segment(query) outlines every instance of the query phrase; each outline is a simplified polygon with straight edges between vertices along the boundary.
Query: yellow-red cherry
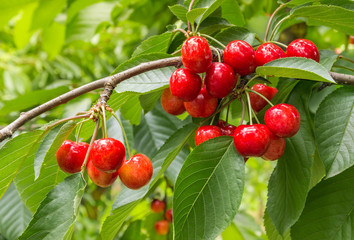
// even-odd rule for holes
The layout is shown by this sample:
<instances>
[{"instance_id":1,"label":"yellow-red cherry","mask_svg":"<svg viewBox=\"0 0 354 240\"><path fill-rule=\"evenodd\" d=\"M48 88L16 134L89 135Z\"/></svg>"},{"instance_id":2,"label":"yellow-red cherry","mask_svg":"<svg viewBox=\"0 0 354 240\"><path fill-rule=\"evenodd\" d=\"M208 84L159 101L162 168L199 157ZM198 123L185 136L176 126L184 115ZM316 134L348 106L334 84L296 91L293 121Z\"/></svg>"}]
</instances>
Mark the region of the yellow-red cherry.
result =
<instances>
[{"instance_id":1,"label":"yellow-red cherry","mask_svg":"<svg viewBox=\"0 0 354 240\"><path fill-rule=\"evenodd\" d=\"M289 44L286 51L287 57L302 57L312 59L316 61L318 63L320 59L320 55L318 50L316 46L312 41L305 39L296 39Z\"/></svg>"},{"instance_id":2,"label":"yellow-red cherry","mask_svg":"<svg viewBox=\"0 0 354 240\"><path fill-rule=\"evenodd\" d=\"M151 204L151 209L153 212L158 213L163 212L165 210L166 206L165 202L158 199L154 199Z\"/></svg>"},{"instance_id":3,"label":"yellow-red cherry","mask_svg":"<svg viewBox=\"0 0 354 240\"><path fill-rule=\"evenodd\" d=\"M177 97L184 101L191 101L197 97L199 93L202 86L202 81L199 75L187 69L179 68L173 72L170 78L170 90L172 95Z\"/></svg>"},{"instance_id":4,"label":"yellow-red cherry","mask_svg":"<svg viewBox=\"0 0 354 240\"><path fill-rule=\"evenodd\" d=\"M264 85L265 84L255 84L251 89L261 94L262 95L270 101L271 101L278 91L276 88ZM264 107L268 104L266 100L265 100L260 96L254 93L250 92L249 94L250 98L251 106L254 111L257 112L261 111Z\"/></svg>"},{"instance_id":5,"label":"yellow-red cherry","mask_svg":"<svg viewBox=\"0 0 354 240\"><path fill-rule=\"evenodd\" d=\"M228 95L236 85L237 83L238 77L234 72L232 68L228 65L224 63L217 62L213 62L206 72L205 77L205 83L206 89L211 96L218 98L222 98Z\"/></svg>"},{"instance_id":6,"label":"yellow-red cherry","mask_svg":"<svg viewBox=\"0 0 354 240\"><path fill-rule=\"evenodd\" d=\"M165 217L168 222L172 222L173 216L173 212L171 207L170 209L166 210Z\"/></svg>"},{"instance_id":7,"label":"yellow-red cherry","mask_svg":"<svg viewBox=\"0 0 354 240\"><path fill-rule=\"evenodd\" d=\"M222 136L222 133L219 127L211 125L206 125L198 128L195 135L195 143L197 146L203 142L216 137Z\"/></svg>"},{"instance_id":8,"label":"yellow-red cherry","mask_svg":"<svg viewBox=\"0 0 354 240\"><path fill-rule=\"evenodd\" d=\"M92 182L101 187L105 188L110 186L114 183L118 176L118 171L111 173L109 173L103 172L99 170L93 165L92 161L89 160L87 165L87 169L88 175L92 181Z\"/></svg>"},{"instance_id":9,"label":"yellow-red cherry","mask_svg":"<svg viewBox=\"0 0 354 240\"><path fill-rule=\"evenodd\" d=\"M197 97L193 100L189 102L184 102L184 105L186 110L192 117L199 118L204 118L209 116L215 112L218 103L218 99L210 95L205 88L202 88L199 93Z\"/></svg>"},{"instance_id":10,"label":"yellow-red cherry","mask_svg":"<svg viewBox=\"0 0 354 240\"><path fill-rule=\"evenodd\" d=\"M280 138L275 135L271 132L270 133L270 143L268 148L262 157L264 160L273 161L279 159L283 154L285 150L286 142L284 138Z\"/></svg>"},{"instance_id":11,"label":"yellow-red cherry","mask_svg":"<svg viewBox=\"0 0 354 240\"><path fill-rule=\"evenodd\" d=\"M262 43L257 49L255 53L256 62L257 66L262 66L267 63L276 59L282 58L286 57L285 53L281 48L276 45L272 43Z\"/></svg>"},{"instance_id":12,"label":"yellow-red cherry","mask_svg":"<svg viewBox=\"0 0 354 240\"><path fill-rule=\"evenodd\" d=\"M170 90L171 89L167 88L163 90L161 97L161 104L164 110L168 113L172 115L179 115L185 112L185 109L183 101L179 98L172 95Z\"/></svg>"},{"instance_id":13,"label":"yellow-red cherry","mask_svg":"<svg viewBox=\"0 0 354 240\"><path fill-rule=\"evenodd\" d=\"M202 37L198 36L194 36L189 38L183 43L181 51L182 61L184 67L196 73L201 73L206 72L207 68L208 69L212 62L212 53L209 46L208 42Z\"/></svg>"},{"instance_id":14,"label":"yellow-red cherry","mask_svg":"<svg viewBox=\"0 0 354 240\"><path fill-rule=\"evenodd\" d=\"M154 227L155 227L156 232L160 235L166 235L168 233L169 229L169 222L166 220L161 220L157 222L156 222Z\"/></svg>"},{"instance_id":15,"label":"yellow-red cherry","mask_svg":"<svg viewBox=\"0 0 354 240\"><path fill-rule=\"evenodd\" d=\"M64 172L73 174L74 173L80 172L82 164L83 164L89 145L88 143L82 142L77 143L70 140L65 140L58 150L56 154L56 156L57 162L59 166Z\"/></svg>"}]
</instances>

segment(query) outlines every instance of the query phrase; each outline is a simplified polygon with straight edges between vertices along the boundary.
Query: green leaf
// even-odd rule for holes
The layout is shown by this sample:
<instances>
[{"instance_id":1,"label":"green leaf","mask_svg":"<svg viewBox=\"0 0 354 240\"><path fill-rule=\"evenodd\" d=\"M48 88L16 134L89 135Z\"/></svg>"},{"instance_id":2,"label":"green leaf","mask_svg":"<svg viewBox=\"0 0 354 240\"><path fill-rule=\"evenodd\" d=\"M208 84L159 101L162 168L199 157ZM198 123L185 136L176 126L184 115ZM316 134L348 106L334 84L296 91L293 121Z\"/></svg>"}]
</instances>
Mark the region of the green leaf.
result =
<instances>
[{"instance_id":1,"label":"green leaf","mask_svg":"<svg viewBox=\"0 0 354 240\"><path fill-rule=\"evenodd\" d=\"M159 99L161 95L163 90L160 90L158 91L146 94L139 96L139 100L141 105L144 110L144 112L145 114L153 109L156 104L156 103Z\"/></svg>"},{"instance_id":2,"label":"green leaf","mask_svg":"<svg viewBox=\"0 0 354 240\"><path fill-rule=\"evenodd\" d=\"M299 220L291 229L291 235L293 240L317 240L330 239L341 240L352 239L354 228L353 229L354 213L353 209L354 207L354 167L351 167L342 173L334 177L321 182L309 192L305 207Z\"/></svg>"},{"instance_id":3,"label":"green leaf","mask_svg":"<svg viewBox=\"0 0 354 240\"><path fill-rule=\"evenodd\" d=\"M242 26L245 24L245 20L243 14L237 1L238 0L224 0L222 6L222 17L229 21L230 23L235 25L238 26Z\"/></svg>"},{"instance_id":4,"label":"green leaf","mask_svg":"<svg viewBox=\"0 0 354 240\"><path fill-rule=\"evenodd\" d=\"M43 50L45 50L48 54L50 59L54 59L60 52L65 42L65 26L57 22L53 22L50 26L44 29L43 28L42 39L42 44Z\"/></svg>"},{"instance_id":5,"label":"green leaf","mask_svg":"<svg viewBox=\"0 0 354 240\"><path fill-rule=\"evenodd\" d=\"M0 25L1 27L8 23L9 20L14 16L19 13L19 11L25 7L29 4L34 2L37 0L13 0L11 1L0 1Z\"/></svg>"},{"instance_id":6,"label":"green leaf","mask_svg":"<svg viewBox=\"0 0 354 240\"><path fill-rule=\"evenodd\" d=\"M335 176L348 168L354 165L354 147L353 149L354 136L354 87L346 86L338 89L328 95L318 108L315 118L315 133L319 154L326 168L327 178Z\"/></svg>"},{"instance_id":7,"label":"green leaf","mask_svg":"<svg viewBox=\"0 0 354 240\"><path fill-rule=\"evenodd\" d=\"M139 97L140 96L136 95L135 96L131 98L121 107L120 111L124 118L130 121L131 124L137 125L140 123L142 111L142 108L139 101Z\"/></svg>"},{"instance_id":8,"label":"green leaf","mask_svg":"<svg viewBox=\"0 0 354 240\"><path fill-rule=\"evenodd\" d=\"M245 41L251 45L254 45L255 43L255 34L250 32L245 28L239 27L231 27L224 30L216 35L215 38L225 45L226 45L232 41L237 40L241 40ZM216 46L220 47L219 45Z\"/></svg>"},{"instance_id":9,"label":"green leaf","mask_svg":"<svg viewBox=\"0 0 354 240\"><path fill-rule=\"evenodd\" d=\"M191 134L196 130L197 126L193 124L189 124L175 132L165 143L151 160L153 164L154 173L152 179L149 184L138 190L125 189L119 194L112 207L112 214L106 218L101 228L101 233L102 239L112 240L116 234L120 229L123 223L130 213L142 200L144 198L149 195L150 191L156 187L157 182L180 151L183 148Z\"/></svg>"},{"instance_id":10,"label":"green leaf","mask_svg":"<svg viewBox=\"0 0 354 240\"><path fill-rule=\"evenodd\" d=\"M15 43L18 49L22 49L26 46L34 32L30 30L31 26L31 21L34 14L34 11L38 4L38 2L34 2L32 3L24 6L21 10L21 16L19 20L16 23L13 30L14 40Z\"/></svg>"},{"instance_id":11,"label":"green leaf","mask_svg":"<svg viewBox=\"0 0 354 240\"><path fill-rule=\"evenodd\" d=\"M21 134L10 140L6 142L6 143L0 150L0 172L1 170L0 179L0 197L2 196L18 172L27 156L30 154L33 149L33 145L43 132L42 130L38 130L22 134Z\"/></svg>"},{"instance_id":12,"label":"green leaf","mask_svg":"<svg viewBox=\"0 0 354 240\"><path fill-rule=\"evenodd\" d=\"M124 233L121 239L122 240L143 240L142 232L141 229L142 225L142 221L140 220L136 220L138 221L135 221L130 224L129 225L127 229Z\"/></svg>"},{"instance_id":13,"label":"green leaf","mask_svg":"<svg viewBox=\"0 0 354 240\"><path fill-rule=\"evenodd\" d=\"M244 185L244 160L236 151L231 137L225 136L209 140L197 146L188 157L185 162L176 181L173 202L173 215L174 239L215 239L232 221L237 211L241 201Z\"/></svg>"},{"instance_id":14,"label":"green leaf","mask_svg":"<svg viewBox=\"0 0 354 240\"><path fill-rule=\"evenodd\" d=\"M45 137L43 141L39 147L36 153L34 161L34 165L35 181L38 178L43 165L47 164L48 161L52 159L61 145L68 137L73 130L76 126L76 122L71 121L61 126L59 126L51 130Z\"/></svg>"},{"instance_id":15,"label":"green leaf","mask_svg":"<svg viewBox=\"0 0 354 240\"><path fill-rule=\"evenodd\" d=\"M194 23L196 19L202 15L203 13L207 11L207 8L195 8L190 11L186 13L186 17L188 21L192 24Z\"/></svg>"},{"instance_id":16,"label":"green leaf","mask_svg":"<svg viewBox=\"0 0 354 240\"><path fill-rule=\"evenodd\" d=\"M282 235L297 221L304 207L311 180L311 169L315 152L315 147L313 129L313 123L308 108L308 102L312 91L313 83L305 81L295 87L289 98L288 103L296 107L300 114L301 120L300 128L297 134L290 138L286 139L286 148L284 154L278 161L277 165L270 178L268 186L268 196L267 207L269 215L278 232Z\"/></svg>"},{"instance_id":17,"label":"green leaf","mask_svg":"<svg viewBox=\"0 0 354 240\"><path fill-rule=\"evenodd\" d=\"M222 240L244 240L244 238L241 233L240 231L234 223L232 223L222 232L221 237L222 235Z\"/></svg>"},{"instance_id":18,"label":"green leaf","mask_svg":"<svg viewBox=\"0 0 354 240\"><path fill-rule=\"evenodd\" d=\"M188 156L190 152L187 147L184 147L179 153L171 164L167 169L165 173L165 175L169 181L170 184L174 185L185 160Z\"/></svg>"},{"instance_id":19,"label":"green leaf","mask_svg":"<svg viewBox=\"0 0 354 240\"><path fill-rule=\"evenodd\" d=\"M318 2L321 0L292 0L286 3L285 4L290 7L292 7L302 5L307 3Z\"/></svg>"},{"instance_id":20,"label":"green leaf","mask_svg":"<svg viewBox=\"0 0 354 240\"><path fill-rule=\"evenodd\" d=\"M291 13L292 16L297 17L302 17L306 18L309 25L316 25L320 26L324 25L329 27L334 28L350 35L354 35L354 26L353 22L354 16L354 11L343 8L338 6L330 5L332 6L324 5L318 5L316 6L307 6L294 9Z\"/></svg>"},{"instance_id":21,"label":"green leaf","mask_svg":"<svg viewBox=\"0 0 354 240\"><path fill-rule=\"evenodd\" d=\"M335 83L335 82L324 67L315 61L311 59L295 57L289 57L285 58L277 59L266 64L262 66L256 68L256 73L260 75L267 75L279 77L295 78L302 79L317 81L328 82Z\"/></svg>"},{"instance_id":22,"label":"green leaf","mask_svg":"<svg viewBox=\"0 0 354 240\"><path fill-rule=\"evenodd\" d=\"M202 22L215 11L220 7L224 0L214 0L210 6L208 6L207 10L202 14L201 18L196 21L199 26L201 22Z\"/></svg>"},{"instance_id":23,"label":"green leaf","mask_svg":"<svg viewBox=\"0 0 354 240\"><path fill-rule=\"evenodd\" d=\"M25 229L30 221L32 216L31 212L28 210L21 200L14 185L12 183L3 196L0 200L0 233L4 236L9 240L13 240L18 238Z\"/></svg>"},{"instance_id":24,"label":"green leaf","mask_svg":"<svg viewBox=\"0 0 354 240\"><path fill-rule=\"evenodd\" d=\"M40 0L38 4L38 7L35 9L31 23L31 30L35 30L41 28L46 28L50 26L54 18L63 10L66 5L66 0Z\"/></svg>"},{"instance_id":25,"label":"green leaf","mask_svg":"<svg viewBox=\"0 0 354 240\"><path fill-rule=\"evenodd\" d=\"M186 23L187 23L186 12L187 14L188 10L185 6L179 4L175 4L177 5L169 6L170 11L179 19Z\"/></svg>"},{"instance_id":26,"label":"green leaf","mask_svg":"<svg viewBox=\"0 0 354 240\"><path fill-rule=\"evenodd\" d=\"M139 55L151 53L156 53L158 52L163 53L167 53L167 52L172 34L171 32L165 32L165 33L158 35L157 35L150 37L141 43L132 54L132 57Z\"/></svg>"},{"instance_id":27,"label":"green leaf","mask_svg":"<svg viewBox=\"0 0 354 240\"><path fill-rule=\"evenodd\" d=\"M320 50L320 61L319 63L325 67L328 71L330 71L333 65L336 61L338 57L338 56L334 51L328 50Z\"/></svg>"},{"instance_id":28,"label":"green leaf","mask_svg":"<svg viewBox=\"0 0 354 240\"><path fill-rule=\"evenodd\" d=\"M266 208L264 215L264 224L267 235L270 240L291 240L290 233L290 229L288 229L284 235L285 236L280 235L278 231L276 229L271 219L267 210Z\"/></svg>"},{"instance_id":29,"label":"green leaf","mask_svg":"<svg viewBox=\"0 0 354 240\"><path fill-rule=\"evenodd\" d=\"M68 177L61 183L54 188L41 203L37 211L34 215L29 225L23 234L19 238L19 240L24 239L28 240L33 239L63 239L66 234L70 229L71 225L76 221L76 217L83 193L87 183L85 181L80 173L77 173Z\"/></svg>"}]
</instances>

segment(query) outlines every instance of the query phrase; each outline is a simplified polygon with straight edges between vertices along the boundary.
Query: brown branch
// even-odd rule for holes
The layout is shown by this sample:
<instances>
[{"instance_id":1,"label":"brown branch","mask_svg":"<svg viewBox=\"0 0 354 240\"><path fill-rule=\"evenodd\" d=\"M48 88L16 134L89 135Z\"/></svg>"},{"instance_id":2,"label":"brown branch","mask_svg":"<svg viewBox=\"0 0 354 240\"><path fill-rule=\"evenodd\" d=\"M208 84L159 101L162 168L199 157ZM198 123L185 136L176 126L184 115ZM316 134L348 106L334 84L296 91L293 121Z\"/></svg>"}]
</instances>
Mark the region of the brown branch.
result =
<instances>
[{"instance_id":1,"label":"brown branch","mask_svg":"<svg viewBox=\"0 0 354 240\"><path fill-rule=\"evenodd\" d=\"M334 80L339 84L346 85L354 85L354 76L352 75L345 74L333 72L329 72L329 73Z\"/></svg>"}]
</instances>

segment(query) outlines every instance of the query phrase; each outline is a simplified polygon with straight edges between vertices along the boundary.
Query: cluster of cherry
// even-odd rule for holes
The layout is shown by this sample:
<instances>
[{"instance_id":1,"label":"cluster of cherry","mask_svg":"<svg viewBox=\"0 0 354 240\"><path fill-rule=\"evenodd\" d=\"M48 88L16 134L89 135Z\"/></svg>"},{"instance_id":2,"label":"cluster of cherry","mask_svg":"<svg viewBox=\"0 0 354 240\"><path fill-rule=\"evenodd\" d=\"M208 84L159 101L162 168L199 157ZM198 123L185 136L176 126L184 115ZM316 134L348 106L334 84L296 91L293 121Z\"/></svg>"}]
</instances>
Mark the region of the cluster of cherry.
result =
<instances>
[{"instance_id":1,"label":"cluster of cherry","mask_svg":"<svg viewBox=\"0 0 354 240\"><path fill-rule=\"evenodd\" d=\"M160 213L165 212L164 217L165 218L161 220L156 222L154 226L156 231L159 235L166 235L169 231L169 225L172 221L172 208L166 210L166 203L163 201L156 199L154 199L151 204L151 210L155 213Z\"/></svg>"}]
</instances>

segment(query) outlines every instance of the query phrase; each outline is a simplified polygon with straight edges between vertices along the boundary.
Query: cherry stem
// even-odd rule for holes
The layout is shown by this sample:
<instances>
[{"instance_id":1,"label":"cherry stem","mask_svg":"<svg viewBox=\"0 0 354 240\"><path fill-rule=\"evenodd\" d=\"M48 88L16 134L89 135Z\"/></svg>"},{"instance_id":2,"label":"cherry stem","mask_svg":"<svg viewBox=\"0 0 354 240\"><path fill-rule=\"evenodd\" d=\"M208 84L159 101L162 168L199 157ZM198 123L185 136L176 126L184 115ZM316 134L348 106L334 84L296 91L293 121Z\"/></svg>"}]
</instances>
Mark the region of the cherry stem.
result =
<instances>
[{"instance_id":1,"label":"cherry stem","mask_svg":"<svg viewBox=\"0 0 354 240\"><path fill-rule=\"evenodd\" d=\"M246 94L248 106L248 110L249 118L250 125L251 125L253 124L252 119L252 110L250 98L248 93L247 91L245 92Z\"/></svg>"},{"instance_id":2,"label":"cherry stem","mask_svg":"<svg viewBox=\"0 0 354 240\"><path fill-rule=\"evenodd\" d=\"M244 87L244 89L255 79L260 76L258 75L256 75L249 80L247 82Z\"/></svg>"},{"instance_id":3,"label":"cherry stem","mask_svg":"<svg viewBox=\"0 0 354 240\"><path fill-rule=\"evenodd\" d=\"M288 46L287 45L277 41L269 41L272 43L276 44L285 48L286 50Z\"/></svg>"},{"instance_id":4,"label":"cherry stem","mask_svg":"<svg viewBox=\"0 0 354 240\"><path fill-rule=\"evenodd\" d=\"M255 33L255 38L262 44L265 42L256 34Z\"/></svg>"},{"instance_id":5,"label":"cherry stem","mask_svg":"<svg viewBox=\"0 0 354 240\"><path fill-rule=\"evenodd\" d=\"M180 52L181 52L181 49L179 49L177 50L170 55L175 55Z\"/></svg>"},{"instance_id":6,"label":"cherry stem","mask_svg":"<svg viewBox=\"0 0 354 240\"><path fill-rule=\"evenodd\" d=\"M213 41L220 45L221 47L226 48L226 46L222 43L216 39L206 34L200 34L200 35Z\"/></svg>"},{"instance_id":7,"label":"cherry stem","mask_svg":"<svg viewBox=\"0 0 354 240\"><path fill-rule=\"evenodd\" d=\"M282 9L284 6L285 8L285 4L281 4L272 14L268 22L266 30L264 37L264 42L266 42L268 33L270 28L271 23L276 13Z\"/></svg>"},{"instance_id":8,"label":"cherry stem","mask_svg":"<svg viewBox=\"0 0 354 240\"><path fill-rule=\"evenodd\" d=\"M120 120L113 110L112 109L111 113L113 116L117 121L120 126L121 127L125 142L126 142L127 149L129 156L130 159L132 155L131 154L130 148L127 136L121 121Z\"/></svg>"},{"instance_id":9,"label":"cherry stem","mask_svg":"<svg viewBox=\"0 0 354 240\"><path fill-rule=\"evenodd\" d=\"M228 122L229 113L230 109L230 105L227 106L226 120L225 121L227 125Z\"/></svg>"},{"instance_id":10,"label":"cherry stem","mask_svg":"<svg viewBox=\"0 0 354 240\"><path fill-rule=\"evenodd\" d=\"M213 46L210 46L210 48L216 52L218 57L218 61L221 62L223 62L221 60L221 56L219 51Z\"/></svg>"},{"instance_id":11,"label":"cherry stem","mask_svg":"<svg viewBox=\"0 0 354 240\"><path fill-rule=\"evenodd\" d=\"M246 91L254 93L258 95L264 99L267 103L273 107L275 105L273 103L264 96L261 94L251 89L246 89Z\"/></svg>"},{"instance_id":12,"label":"cherry stem","mask_svg":"<svg viewBox=\"0 0 354 240\"><path fill-rule=\"evenodd\" d=\"M80 142L79 141L79 138L84 121L85 122L90 120L91 119L87 119L83 120L77 124L79 124L79 127L76 134L76 143Z\"/></svg>"},{"instance_id":13,"label":"cherry stem","mask_svg":"<svg viewBox=\"0 0 354 240\"><path fill-rule=\"evenodd\" d=\"M353 60L342 55L339 55L339 58L343 60L345 60L351 63L354 63L354 60Z\"/></svg>"},{"instance_id":14,"label":"cherry stem","mask_svg":"<svg viewBox=\"0 0 354 240\"><path fill-rule=\"evenodd\" d=\"M90 114L85 114L87 115L81 115L65 118L58 121L52 124L47 126L45 130L45 131L49 130L58 125L64 122L77 119L84 118L89 118L90 116Z\"/></svg>"},{"instance_id":15,"label":"cherry stem","mask_svg":"<svg viewBox=\"0 0 354 240\"><path fill-rule=\"evenodd\" d=\"M272 31L271 35L270 36L269 41L272 41L275 36L275 35L277 31L277 30L282 23L291 17L291 15L289 15L285 17L278 22Z\"/></svg>"},{"instance_id":16,"label":"cherry stem","mask_svg":"<svg viewBox=\"0 0 354 240\"><path fill-rule=\"evenodd\" d=\"M180 28L173 30L172 33L179 32L183 33L186 38L190 37L189 36L189 34L183 29Z\"/></svg>"},{"instance_id":17,"label":"cherry stem","mask_svg":"<svg viewBox=\"0 0 354 240\"><path fill-rule=\"evenodd\" d=\"M107 125L105 111L105 106L103 105L101 106L102 114L102 119L103 117L102 126L103 138L107 138L108 136L107 129Z\"/></svg>"},{"instance_id":18,"label":"cherry stem","mask_svg":"<svg viewBox=\"0 0 354 240\"><path fill-rule=\"evenodd\" d=\"M188 12L192 10L192 6L193 6L195 0L192 0L190 3L189 7ZM188 27L188 31L191 31L190 26L191 25L189 21L187 21ZM193 34L194 32L194 23L192 27L193 29Z\"/></svg>"},{"instance_id":19,"label":"cherry stem","mask_svg":"<svg viewBox=\"0 0 354 240\"><path fill-rule=\"evenodd\" d=\"M85 156L84 162L81 168L81 172L82 176L84 176L84 172L86 168L87 162L89 158L90 152L92 148L93 143L97 136L99 127L100 120L98 119L96 122L95 128L92 136L90 142L87 152Z\"/></svg>"},{"instance_id":20,"label":"cherry stem","mask_svg":"<svg viewBox=\"0 0 354 240\"><path fill-rule=\"evenodd\" d=\"M242 125L244 120L245 114L245 106L244 101L242 95L240 99L242 106L242 113L241 118L240 125Z\"/></svg>"},{"instance_id":21,"label":"cherry stem","mask_svg":"<svg viewBox=\"0 0 354 240\"><path fill-rule=\"evenodd\" d=\"M257 116L256 115L255 111L252 109L253 116L254 116L258 124L260 124L260 122Z\"/></svg>"}]
</instances>

